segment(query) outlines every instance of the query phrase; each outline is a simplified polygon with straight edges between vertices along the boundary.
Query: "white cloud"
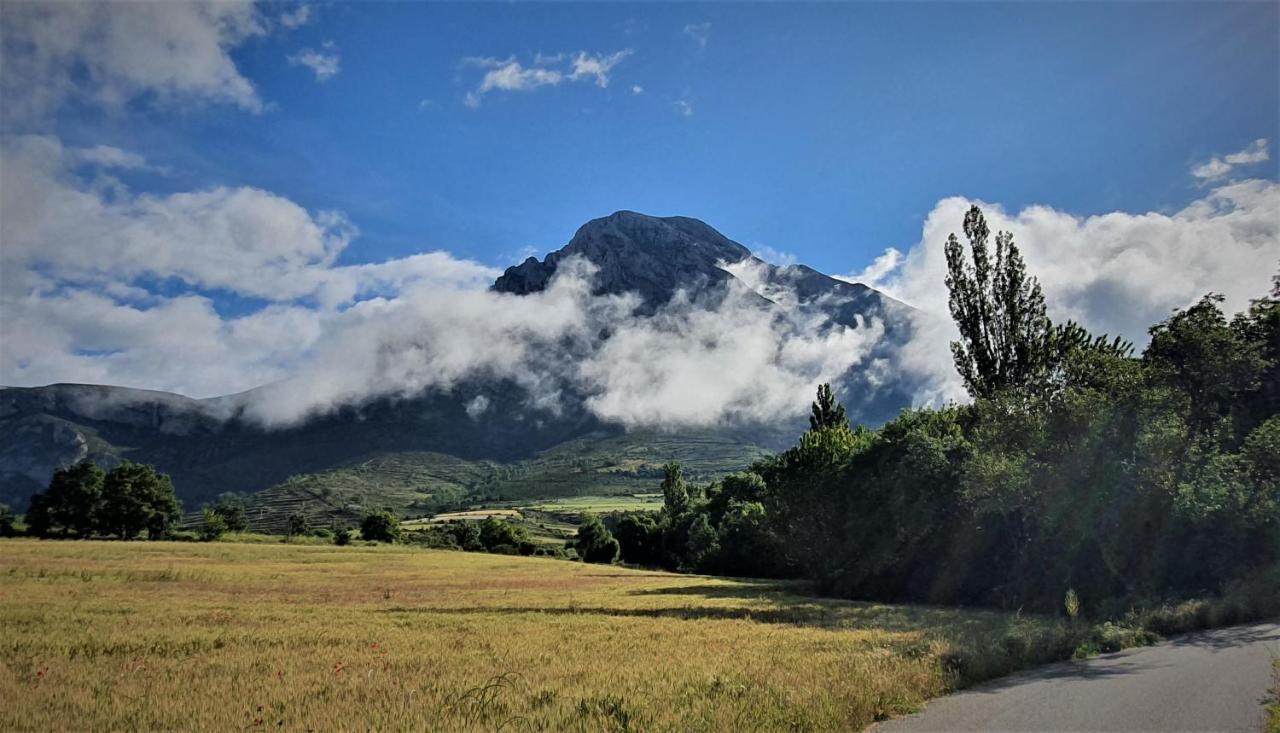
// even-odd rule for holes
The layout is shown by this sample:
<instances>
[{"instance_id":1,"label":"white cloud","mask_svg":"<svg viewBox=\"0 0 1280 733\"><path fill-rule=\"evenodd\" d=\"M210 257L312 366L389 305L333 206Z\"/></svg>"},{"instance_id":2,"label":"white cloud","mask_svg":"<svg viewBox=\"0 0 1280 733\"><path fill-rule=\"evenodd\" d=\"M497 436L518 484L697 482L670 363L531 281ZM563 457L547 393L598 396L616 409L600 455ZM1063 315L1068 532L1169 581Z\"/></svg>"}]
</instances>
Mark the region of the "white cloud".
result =
<instances>
[{"instance_id":1,"label":"white cloud","mask_svg":"<svg viewBox=\"0 0 1280 733\"><path fill-rule=\"evenodd\" d=\"M433 273L470 282L489 277L493 271L484 267L456 268L425 253L400 260L397 265L333 265L356 231L339 212L309 212L292 201L260 189L223 187L164 195L136 194L113 179L99 176L78 177L72 167L87 156L137 167L147 165L140 156L115 149L66 149L54 137L24 136L0 139L0 255L6 285L17 278L31 284L36 272L55 272L61 280L98 286L144 278L176 278L196 288L225 290L249 297L281 302L312 297L332 306L345 303L360 295L398 286Z\"/></svg>"},{"instance_id":2,"label":"white cloud","mask_svg":"<svg viewBox=\"0 0 1280 733\"><path fill-rule=\"evenodd\" d=\"M473 108L478 107L484 95L492 91L521 92L530 92L541 87L556 86L564 82L591 80L601 89L608 86L612 69L633 52L628 49L609 54L592 55L582 51L571 58L562 53L551 56L542 54L535 55L532 66L525 66L513 57L502 59L494 57L465 57L460 64L465 67L478 67L486 70L478 86L464 95L464 105Z\"/></svg>"},{"instance_id":3,"label":"white cloud","mask_svg":"<svg viewBox=\"0 0 1280 733\"><path fill-rule=\"evenodd\" d=\"M794 265L798 262L797 256L793 253L779 250L767 245L762 245L756 244L753 249L753 254L765 261L771 263L784 266Z\"/></svg>"},{"instance_id":4,"label":"white cloud","mask_svg":"<svg viewBox=\"0 0 1280 733\"><path fill-rule=\"evenodd\" d=\"M644 94L644 87L640 85L633 85L631 88L631 92L636 95Z\"/></svg>"},{"instance_id":5,"label":"white cloud","mask_svg":"<svg viewBox=\"0 0 1280 733\"><path fill-rule=\"evenodd\" d=\"M221 188L164 195L138 194L99 173L79 175L78 166L148 167L142 156L114 148L64 148L55 137L23 136L0 141L0 313L0 384L28 385L62 381L95 382L172 390L200 397L236 392L291 376L331 331L366 303L391 301L417 286L429 291L484 288L499 271L440 252L428 252L378 263L335 266L334 262L356 231L338 213L311 213L291 201L257 188ZM246 315L227 317L218 314L213 299L194 290L175 296L156 295L137 283L176 280L198 290L222 290L270 303Z\"/></svg>"},{"instance_id":6,"label":"white cloud","mask_svg":"<svg viewBox=\"0 0 1280 733\"><path fill-rule=\"evenodd\" d=\"M903 254L895 248L888 248L869 265L858 273L845 276L835 276L839 279L852 283L873 284L879 282L898 267L902 260Z\"/></svg>"},{"instance_id":7,"label":"white cloud","mask_svg":"<svg viewBox=\"0 0 1280 733\"><path fill-rule=\"evenodd\" d=\"M683 29L683 34L693 39L698 45L700 50L706 48L710 36L711 26L711 22L705 22L701 23L693 23L685 25Z\"/></svg>"},{"instance_id":8,"label":"white cloud","mask_svg":"<svg viewBox=\"0 0 1280 733\"><path fill-rule=\"evenodd\" d=\"M327 52L305 48L298 52L287 57L289 64L295 66L300 65L309 68L314 74L317 81L322 82L328 81L340 71L340 55L332 50L332 43L326 44Z\"/></svg>"},{"instance_id":9,"label":"white cloud","mask_svg":"<svg viewBox=\"0 0 1280 733\"><path fill-rule=\"evenodd\" d=\"M918 371L933 376L934 398L963 398L946 345L956 334L947 313L944 246L949 232L960 232L964 214L972 203L982 207L991 231L1011 230L1031 273L1041 280L1050 317L1058 321L1073 319L1095 332L1123 336L1141 347L1148 341L1147 327L1168 317L1172 309L1185 307L1210 291L1224 294L1227 312L1242 311L1252 299L1269 292L1271 278L1280 267L1280 184L1262 180L1251 180L1219 186L1174 214L1115 212L1082 218L1038 204L1012 214L1000 206L959 197L941 200L925 220L921 240L903 257L890 251L864 273L863 281L923 310L918 331L902 359ZM892 270L877 266L894 263Z\"/></svg>"},{"instance_id":10,"label":"white cloud","mask_svg":"<svg viewBox=\"0 0 1280 733\"><path fill-rule=\"evenodd\" d=\"M302 4L290 11L286 11L280 14L279 19L280 23L286 28L293 29L306 25L310 20L312 11L312 7L306 4Z\"/></svg>"},{"instance_id":11,"label":"white cloud","mask_svg":"<svg viewBox=\"0 0 1280 733\"><path fill-rule=\"evenodd\" d=\"M586 396L586 406L601 418L631 426L705 425L792 417L802 412L817 382L833 380L863 359L883 333L879 325L825 328L797 312L761 310L750 288L733 285L727 298L713 308L695 305L679 296L652 317L635 317L636 296L593 296L593 268L579 261L563 263L552 285L545 291L521 297L481 290L413 286L395 298L367 300L341 313L314 349L312 358L292 377L259 392L249 410L267 424L286 424L342 404L358 404L372 398L416 395L427 389L452 390L475 378L508 380L524 388L529 406L557 411L568 392ZM490 406L472 402L467 407L474 417ZM723 368L727 362L736 365L729 376Z\"/></svg>"},{"instance_id":12,"label":"white cloud","mask_svg":"<svg viewBox=\"0 0 1280 733\"><path fill-rule=\"evenodd\" d=\"M159 3L6 3L4 23L0 23L0 94L4 99L3 118L19 124L39 125L71 98L116 108L141 97L165 104L216 102L232 104L255 113L265 108L252 83L241 74L229 53L250 38L267 33L267 25L252 2L231 0L223 2Z\"/></svg>"},{"instance_id":13,"label":"white cloud","mask_svg":"<svg viewBox=\"0 0 1280 733\"><path fill-rule=\"evenodd\" d=\"M1220 157L1216 156L1204 163L1192 167L1191 173L1194 177L1203 181L1210 182L1220 179L1232 172L1235 168L1265 162L1270 160L1268 142L1265 138L1259 138L1251 145L1237 152Z\"/></svg>"},{"instance_id":14,"label":"white cloud","mask_svg":"<svg viewBox=\"0 0 1280 733\"><path fill-rule=\"evenodd\" d=\"M676 108L680 115L684 117L691 117L696 113L691 99L687 94L671 102Z\"/></svg>"},{"instance_id":15,"label":"white cloud","mask_svg":"<svg viewBox=\"0 0 1280 733\"><path fill-rule=\"evenodd\" d=\"M99 145L89 148L69 149L67 153L70 162L98 166L104 168L112 168L130 170L150 169L143 156L111 146Z\"/></svg>"},{"instance_id":16,"label":"white cloud","mask_svg":"<svg viewBox=\"0 0 1280 733\"><path fill-rule=\"evenodd\" d=\"M632 53L629 48L606 56L604 55L591 56L582 51L572 60L572 70L567 78L574 81L586 78L593 78L597 86L601 88L607 87L609 83L609 74L615 66Z\"/></svg>"}]
</instances>

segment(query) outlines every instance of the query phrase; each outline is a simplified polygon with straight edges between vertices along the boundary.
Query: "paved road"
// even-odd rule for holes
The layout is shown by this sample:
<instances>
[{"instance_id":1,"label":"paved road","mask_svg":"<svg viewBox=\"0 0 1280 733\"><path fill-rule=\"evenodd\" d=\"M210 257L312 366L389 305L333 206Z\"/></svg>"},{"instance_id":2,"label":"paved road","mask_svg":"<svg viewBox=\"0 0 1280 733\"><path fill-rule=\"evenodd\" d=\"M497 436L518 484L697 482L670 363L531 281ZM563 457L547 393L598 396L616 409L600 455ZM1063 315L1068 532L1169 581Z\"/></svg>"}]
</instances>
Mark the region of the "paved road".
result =
<instances>
[{"instance_id":1,"label":"paved road","mask_svg":"<svg viewBox=\"0 0 1280 733\"><path fill-rule=\"evenodd\" d=\"M1271 680L1272 659L1280 655L1280 622L1226 628L1184 636L1156 646L1110 654L1085 661L1058 664L1003 679L936 700L921 713L876 725L874 733L933 731L1239 731L1260 733Z\"/></svg>"}]
</instances>

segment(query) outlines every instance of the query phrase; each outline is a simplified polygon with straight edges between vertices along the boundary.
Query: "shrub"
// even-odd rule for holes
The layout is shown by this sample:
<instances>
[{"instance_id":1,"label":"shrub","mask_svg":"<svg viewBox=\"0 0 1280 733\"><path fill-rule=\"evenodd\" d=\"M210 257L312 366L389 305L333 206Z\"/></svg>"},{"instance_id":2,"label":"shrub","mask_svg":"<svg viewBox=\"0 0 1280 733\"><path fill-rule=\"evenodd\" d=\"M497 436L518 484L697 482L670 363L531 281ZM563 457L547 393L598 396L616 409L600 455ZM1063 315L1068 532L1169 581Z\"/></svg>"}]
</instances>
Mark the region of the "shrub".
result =
<instances>
[{"instance_id":1,"label":"shrub","mask_svg":"<svg viewBox=\"0 0 1280 733\"><path fill-rule=\"evenodd\" d=\"M333 536L333 544L337 546L346 546L350 544L352 540L352 533L350 529L343 527L338 527L334 529Z\"/></svg>"},{"instance_id":2,"label":"shrub","mask_svg":"<svg viewBox=\"0 0 1280 733\"><path fill-rule=\"evenodd\" d=\"M526 529L522 526L490 516L485 519L480 523L478 532L480 544L490 552L498 552L498 547L509 546L516 551L508 554L531 555L536 547L530 540Z\"/></svg>"},{"instance_id":3,"label":"shrub","mask_svg":"<svg viewBox=\"0 0 1280 733\"><path fill-rule=\"evenodd\" d=\"M15 515L7 504L0 503L0 537L12 537L16 536L17 532L15 525Z\"/></svg>"},{"instance_id":4,"label":"shrub","mask_svg":"<svg viewBox=\"0 0 1280 733\"><path fill-rule=\"evenodd\" d=\"M213 508L206 507L202 513L203 522L200 531L200 539L207 542L216 540L228 531L228 526L224 516Z\"/></svg>"},{"instance_id":5,"label":"shrub","mask_svg":"<svg viewBox=\"0 0 1280 733\"><path fill-rule=\"evenodd\" d=\"M309 523L305 515L300 512L294 512L288 517L287 524L287 534L289 537L308 534L309 529Z\"/></svg>"}]
</instances>

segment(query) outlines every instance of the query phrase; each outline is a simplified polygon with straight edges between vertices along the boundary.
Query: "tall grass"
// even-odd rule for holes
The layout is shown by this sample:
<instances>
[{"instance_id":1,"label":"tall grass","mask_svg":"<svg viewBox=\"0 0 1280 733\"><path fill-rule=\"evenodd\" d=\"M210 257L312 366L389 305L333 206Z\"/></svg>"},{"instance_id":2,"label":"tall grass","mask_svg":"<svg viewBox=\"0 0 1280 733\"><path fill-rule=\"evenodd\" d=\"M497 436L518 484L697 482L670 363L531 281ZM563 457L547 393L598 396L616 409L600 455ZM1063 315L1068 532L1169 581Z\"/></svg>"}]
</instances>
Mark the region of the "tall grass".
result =
<instances>
[{"instance_id":1,"label":"tall grass","mask_svg":"<svg viewBox=\"0 0 1280 733\"><path fill-rule=\"evenodd\" d=\"M1280 659L1275 659L1273 663L1273 683L1271 693L1271 698L1266 708L1266 715L1265 730L1269 733L1280 733Z\"/></svg>"},{"instance_id":2,"label":"tall grass","mask_svg":"<svg viewBox=\"0 0 1280 733\"><path fill-rule=\"evenodd\" d=\"M941 661L946 655L1040 622L991 612L865 604L810 598L801 585L707 578L528 558L390 547L342 548L278 544L65 542L0 542L0 677L0 730L109 729L353 728L459 730L848 730L912 709L956 683Z\"/></svg>"},{"instance_id":3,"label":"tall grass","mask_svg":"<svg viewBox=\"0 0 1280 733\"><path fill-rule=\"evenodd\" d=\"M985 611L859 603L810 597L802 584L711 578L530 558L404 548L215 543L0 541L0 702L0 730L344 728L462 730L850 730L915 708L949 689L1040 662L1069 657L1100 631L1086 624ZM1098 638L1104 643L1129 644L1131 629ZM1196 617L1175 609L1150 619Z\"/></svg>"}]
</instances>

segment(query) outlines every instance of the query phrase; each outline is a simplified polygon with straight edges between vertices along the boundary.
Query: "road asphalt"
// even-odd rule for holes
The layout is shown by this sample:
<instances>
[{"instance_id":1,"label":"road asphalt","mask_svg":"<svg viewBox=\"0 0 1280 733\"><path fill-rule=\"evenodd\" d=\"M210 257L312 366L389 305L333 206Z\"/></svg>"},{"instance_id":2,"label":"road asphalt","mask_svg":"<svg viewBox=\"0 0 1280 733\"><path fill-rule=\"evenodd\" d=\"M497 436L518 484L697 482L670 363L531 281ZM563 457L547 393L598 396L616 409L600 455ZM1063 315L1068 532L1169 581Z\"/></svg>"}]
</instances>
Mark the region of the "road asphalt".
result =
<instances>
[{"instance_id":1,"label":"road asphalt","mask_svg":"<svg viewBox=\"0 0 1280 733\"><path fill-rule=\"evenodd\" d=\"M1179 637L1154 646L1127 650L1082 661L1057 664L1007 677L930 702L921 713L877 724L873 733L894 733L924 731L1236 731L1255 733L1262 731L1265 704L1272 684L1272 661L1280 655L1280 622L1223 628Z\"/></svg>"}]
</instances>

